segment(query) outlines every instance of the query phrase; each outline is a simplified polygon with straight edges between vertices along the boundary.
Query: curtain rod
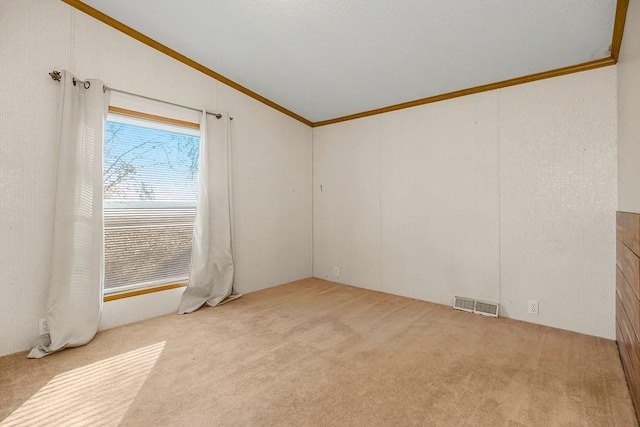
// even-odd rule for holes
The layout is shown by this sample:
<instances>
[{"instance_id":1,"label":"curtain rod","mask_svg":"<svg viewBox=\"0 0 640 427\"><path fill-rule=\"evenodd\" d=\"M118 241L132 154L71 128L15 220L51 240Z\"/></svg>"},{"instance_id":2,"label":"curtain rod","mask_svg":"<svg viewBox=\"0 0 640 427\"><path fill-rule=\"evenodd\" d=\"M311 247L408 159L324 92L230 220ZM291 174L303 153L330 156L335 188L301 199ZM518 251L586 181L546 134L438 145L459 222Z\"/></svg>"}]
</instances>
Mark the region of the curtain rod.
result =
<instances>
[{"instance_id":1,"label":"curtain rod","mask_svg":"<svg viewBox=\"0 0 640 427\"><path fill-rule=\"evenodd\" d=\"M110 91L124 94L138 97L167 104L187 109L194 111L202 112L202 110L195 108L167 101L138 94L126 91L113 88L103 85L103 91ZM49 75L53 80L60 82L62 77L60 71L55 70L49 73ZM90 82L77 79L74 76L73 81L74 85L76 85L76 82L81 83L88 89L87 83L90 85ZM207 111L206 114L213 115L218 119L222 118L222 114ZM228 119L233 120L233 116Z\"/></svg>"}]
</instances>

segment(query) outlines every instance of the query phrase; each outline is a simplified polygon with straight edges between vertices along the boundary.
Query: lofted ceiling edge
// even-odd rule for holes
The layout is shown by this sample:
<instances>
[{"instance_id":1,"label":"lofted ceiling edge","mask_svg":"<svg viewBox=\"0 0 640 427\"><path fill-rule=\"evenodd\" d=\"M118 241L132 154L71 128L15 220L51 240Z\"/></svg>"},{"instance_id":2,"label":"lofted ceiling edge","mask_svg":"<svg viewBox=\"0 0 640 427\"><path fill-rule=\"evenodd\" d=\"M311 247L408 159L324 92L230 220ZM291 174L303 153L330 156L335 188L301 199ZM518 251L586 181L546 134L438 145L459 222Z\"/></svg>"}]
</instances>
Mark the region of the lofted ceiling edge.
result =
<instances>
[{"instance_id":1,"label":"lofted ceiling edge","mask_svg":"<svg viewBox=\"0 0 640 427\"><path fill-rule=\"evenodd\" d=\"M544 72L527 75L515 78L415 100L354 114L317 122L313 122L241 85L145 35L79 0L60 0L78 10L133 38L150 47L161 52L194 69L199 71L280 112L311 127L318 127L361 118L459 97L564 75L613 65L617 63L621 46L629 0L617 0L616 11L611 47L611 56L609 57Z\"/></svg>"}]
</instances>

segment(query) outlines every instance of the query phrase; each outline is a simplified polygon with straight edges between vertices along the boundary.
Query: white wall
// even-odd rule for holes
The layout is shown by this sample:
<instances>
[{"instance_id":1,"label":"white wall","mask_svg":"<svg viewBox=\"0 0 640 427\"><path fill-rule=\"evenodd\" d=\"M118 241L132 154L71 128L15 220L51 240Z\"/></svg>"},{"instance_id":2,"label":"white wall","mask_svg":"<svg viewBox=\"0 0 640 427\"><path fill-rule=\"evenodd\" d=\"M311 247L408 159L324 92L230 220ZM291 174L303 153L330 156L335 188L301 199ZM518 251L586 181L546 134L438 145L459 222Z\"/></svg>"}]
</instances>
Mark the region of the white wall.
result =
<instances>
[{"instance_id":1,"label":"white wall","mask_svg":"<svg viewBox=\"0 0 640 427\"><path fill-rule=\"evenodd\" d=\"M611 67L314 129L313 275L378 290L448 304L455 293L502 302L503 315L610 338L614 336L614 294L616 70ZM44 311L51 236L56 151L54 142L58 85L46 75L53 69L69 69L82 78L100 78L110 86L200 108L229 111L233 117L233 173L238 291L247 292L312 275L311 235L312 129L88 17L61 2L45 0L1 0L0 5L0 165L0 355L27 349L37 337L37 321ZM619 162L620 210L640 212L640 171L640 126L633 116L638 110L640 59L638 0L631 1L619 67L620 151ZM175 310L180 289L105 304L102 327L110 327ZM527 299L540 300L540 317L526 315ZM333 277L333 266L340 267L340 278Z\"/></svg>"},{"instance_id":2,"label":"white wall","mask_svg":"<svg viewBox=\"0 0 640 427\"><path fill-rule=\"evenodd\" d=\"M52 230L54 184L56 157L55 141L58 85L46 74L53 69L69 69L81 78L99 78L112 87L199 108L227 111L232 115L232 138L234 213L236 244L236 289L246 292L311 276L311 129L304 125L160 53L60 2L47 0L2 0L0 4L0 71L4 77L0 84L0 356L31 347L37 335L38 319L44 312ZM105 303L102 328L173 311L180 294L178 290L129 299Z\"/></svg>"},{"instance_id":3,"label":"white wall","mask_svg":"<svg viewBox=\"0 0 640 427\"><path fill-rule=\"evenodd\" d=\"M617 67L618 71L618 210L622 211L640 213L640 0L631 0L629 4L621 51Z\"/></svg>"},{"instance_id":4,"label":"white wall","mask_svg":"<svg viewBox=\"0 0 640 427\"><path fill-rule=\"evenodd\" d=\"M610 67L313 129L314 227L314 276L386 292L451 305L454 294L498 301L504 316L600 336L614 338L614 296L616 176L616 69ZM540 316L527 315L528 299L540 301ZM339 266L339 277L334 277L333 268Z\"/></svg>"}]
</instances>

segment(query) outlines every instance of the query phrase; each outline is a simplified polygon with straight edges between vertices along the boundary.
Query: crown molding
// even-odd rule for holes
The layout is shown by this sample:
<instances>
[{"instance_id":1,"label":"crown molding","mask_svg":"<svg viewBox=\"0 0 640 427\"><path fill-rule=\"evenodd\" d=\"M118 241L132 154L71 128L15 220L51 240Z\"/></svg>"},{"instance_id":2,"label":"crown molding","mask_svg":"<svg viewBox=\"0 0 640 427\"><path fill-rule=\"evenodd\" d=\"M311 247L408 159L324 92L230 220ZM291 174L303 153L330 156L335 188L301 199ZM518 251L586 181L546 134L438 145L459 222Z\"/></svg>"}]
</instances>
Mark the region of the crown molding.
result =
<instances>
[{"instance_id":1,"label":"crown molding","mask_svg":"<svg viewBox=\"0 0 640 427\"><path fill-rule=\"evenodd\" d=\"M610 57L601 59L580 64L524 76L456 91L415 100L359 113L313 123L312 127L318 127L385 113L418 106L447 100L455 98L503 88L549 78L557 77L573 73L614 65L615 61Z\"/></svg>"},{"instance_id":2,"label":"crown molding","mask_svg":"<svg viewBox=\"0 0 640 427\"><path fill-rule=\"evenodd\" d=\"M614 28L612 40L611 51L611 56L613 60L617 63L619 59L620 50L621 48L626 18L629 2L629 0L618 0L617 2L615 19L614 24Z\"/></svg>"},{"instance_id":3,"label":"crown molding","mask_svg":"<svg viewBox=\"0 0 640 427\"><path fill-rule=\"evenodd\" d=\"M312 122L239 84L193 60L141 33L92 7L78 0L62 0L63 2L88 15L139 41L144 44L165 54L188 66L201 72L229 86L250 97L275 109L286 115L295 119L311 127Z\"/></svg>"}]
</instances>

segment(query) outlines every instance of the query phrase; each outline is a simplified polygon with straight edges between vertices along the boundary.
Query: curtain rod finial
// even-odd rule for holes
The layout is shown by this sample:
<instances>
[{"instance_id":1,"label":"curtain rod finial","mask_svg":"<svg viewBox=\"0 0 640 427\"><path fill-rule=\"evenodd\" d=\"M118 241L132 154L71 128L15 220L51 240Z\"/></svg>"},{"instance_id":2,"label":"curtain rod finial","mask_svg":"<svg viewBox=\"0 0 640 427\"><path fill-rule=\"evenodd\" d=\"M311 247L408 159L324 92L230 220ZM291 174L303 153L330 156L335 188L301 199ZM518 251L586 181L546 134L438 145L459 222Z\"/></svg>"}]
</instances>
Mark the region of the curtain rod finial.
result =
<instances>
[{"instance_id":1,"label":"curtain rod finial","mask_svg":"<svg viewBox=\"0 0 640 427\"><path fill-rule=\"evenodd\" d=\"M55 71L55 70L49 73L49 74L52 79L56 81L61 81L61 72L59 71Z\"/></svg>"}]
</instances>

